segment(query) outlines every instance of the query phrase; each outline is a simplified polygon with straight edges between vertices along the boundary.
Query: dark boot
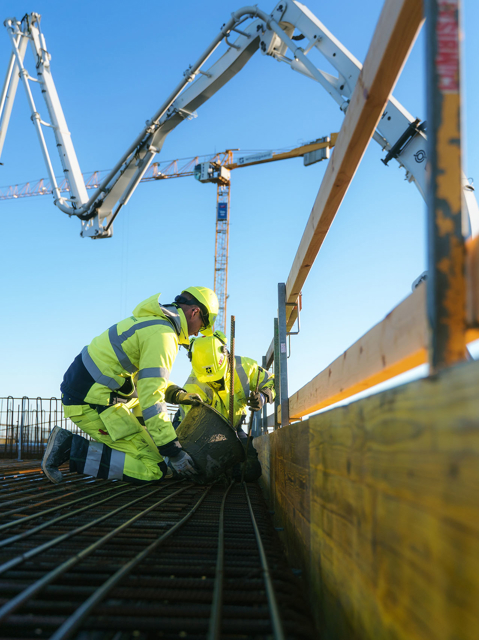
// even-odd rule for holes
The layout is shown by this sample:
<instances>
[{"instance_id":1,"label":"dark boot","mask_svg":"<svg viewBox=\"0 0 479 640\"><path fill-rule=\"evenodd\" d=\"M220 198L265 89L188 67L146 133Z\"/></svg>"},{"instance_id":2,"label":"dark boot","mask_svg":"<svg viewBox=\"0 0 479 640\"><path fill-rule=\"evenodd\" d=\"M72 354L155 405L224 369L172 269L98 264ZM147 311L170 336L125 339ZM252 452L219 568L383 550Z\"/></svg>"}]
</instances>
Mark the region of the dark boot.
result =
<instances>
[{"instance_id":1,"label":"dark boot","mask_svg":"<svg viewBox=\"0 0 479 640\"><path fill-rule=\"evenodd\" d=\"M73 435L71 432L58 426L55 426L49 437L41 465L42 471L52 483L60 483L62 480L62 472L57 468L70 459L70 452Z\"/></svg>"}]
</instances>

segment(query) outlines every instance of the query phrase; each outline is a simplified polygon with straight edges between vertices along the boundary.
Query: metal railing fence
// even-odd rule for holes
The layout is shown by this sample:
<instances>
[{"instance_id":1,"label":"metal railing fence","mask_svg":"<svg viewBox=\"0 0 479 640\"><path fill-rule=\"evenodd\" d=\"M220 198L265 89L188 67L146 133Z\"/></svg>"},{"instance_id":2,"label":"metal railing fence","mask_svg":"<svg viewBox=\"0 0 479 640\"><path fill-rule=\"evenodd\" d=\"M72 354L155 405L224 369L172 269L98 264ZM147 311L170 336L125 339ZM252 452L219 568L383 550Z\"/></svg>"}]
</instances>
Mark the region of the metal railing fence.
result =
<instances>
[{"instance_id":1,"label":"metal railing fence","mask_svg":"<svg viewBox=\"0 0 479 640\"><path fill-rule=\"evenodd\" d=\"M0 458L15 458L19 461L23 459L38 459L42 457L50 433L54 426L58 425L84 437L89 437L83 432L68 418L64 417L61 400L55 397L47 398L30 398L25 396L21 398L9 396L0 398ZM177 407L168 406L168 412L171 420Z\"/></svg>"}]
</instances>

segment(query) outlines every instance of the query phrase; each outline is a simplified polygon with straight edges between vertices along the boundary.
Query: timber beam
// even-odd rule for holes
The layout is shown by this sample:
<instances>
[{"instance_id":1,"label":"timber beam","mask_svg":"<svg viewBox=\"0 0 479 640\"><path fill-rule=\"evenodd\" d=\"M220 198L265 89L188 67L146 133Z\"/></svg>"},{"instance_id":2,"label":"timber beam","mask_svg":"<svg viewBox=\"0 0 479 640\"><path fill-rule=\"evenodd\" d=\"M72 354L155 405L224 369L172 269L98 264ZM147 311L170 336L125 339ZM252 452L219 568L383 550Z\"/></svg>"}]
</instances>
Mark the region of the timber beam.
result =
<instances>
[{"instance_id":1,"label":"timber beam","mask_svg":"<svg viewBox=\"0 0 479 640\"><path fill-rule=\"evenodd\" d=\"M333 151L286 283L286 303L296 303L303 286L370 141L423 21L422 3L415 0L386 0L381 14L362 70L360 74ZM296 307L287 307L287 331L291 330L297 315Z\"/></svg>"}]
</instances>

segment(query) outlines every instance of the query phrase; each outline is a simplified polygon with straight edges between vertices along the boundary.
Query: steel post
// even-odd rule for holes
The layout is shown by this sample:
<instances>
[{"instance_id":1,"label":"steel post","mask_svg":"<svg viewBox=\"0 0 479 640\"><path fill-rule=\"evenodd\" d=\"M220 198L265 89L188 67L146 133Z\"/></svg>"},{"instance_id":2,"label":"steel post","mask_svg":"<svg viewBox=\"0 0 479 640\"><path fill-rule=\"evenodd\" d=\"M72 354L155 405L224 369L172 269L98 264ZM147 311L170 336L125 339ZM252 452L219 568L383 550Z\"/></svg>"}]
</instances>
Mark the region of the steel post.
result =
<instances>
[{"instance_id":1,"label":"steel post","mask_svg":"<svg viewBox=\"0 0 479 640\"><path fill-rule=\"evenodd\" d=\"M277 429L279 427L278 416L278 410L280 406L280 358L279 335L279 323L278 318L274 318L274 365L275 387L274 419L274 429Z\"/></svg>"},{"instance_id":2,"label":"steel post","mask_svg":"<svg viewBox=\"0 0 479 640\"><path fill-rule=\"evenodd\" d=\"M429 359L431 374L466 359L466 305L465 250L462 229L462 201L460 63L459 16L460 0L426 0L426 64L427 86L427 137L429 181L427 197L428 213L428 256L427 311L430 330Z\"/></svg>"},{"instance_id":3,"label":"steel post","mask_svg":"<svg viewBox=\"0 0 479 640\"><path fill-rule=\"evenodd\" d=\"M262 409L262 417L260 423L260 428L261 432L266 433L267 433L267 403L265 403ZM262 365L263 369L267 370L266 356L262 356Z\"/></svg>"},{"instance_id":4,"label":"steel post","mask_svg":"<svg viewBox=\"0 0 479 640\"><path fill-rule=\"evenodd\" d=\"M281 413L281 426L289 425L289 406L287 360L287 333L286 310L286 287L285 283L278 283L278 317L279 339L280 376L280 391Z\"/></svg>"},{"instance_id":5,"label":"steel post","mask_svg":"<svg viewBox=\"0 0 479 640\"><path fill-rule=\"evenodd\" d=\"M230 341L229 368L230 378L229 401L229 421L231 426L235 429L234 410L234 391L235 369L235 316L231 316Z\"/></svg>"},{"instance_id":6,"label":"steel post","mask_svg":"<svg viewBox=\"0 0 479 640\"><path fill-rule=\"evenodd\" d=\"M21 405L20 422L18 433L18 442L17 461L22 461L22 453L23 441L25 418L25 411L28 410L29 405L28 398L24 397L23 396Z\"/></svg>"}]
</instances>

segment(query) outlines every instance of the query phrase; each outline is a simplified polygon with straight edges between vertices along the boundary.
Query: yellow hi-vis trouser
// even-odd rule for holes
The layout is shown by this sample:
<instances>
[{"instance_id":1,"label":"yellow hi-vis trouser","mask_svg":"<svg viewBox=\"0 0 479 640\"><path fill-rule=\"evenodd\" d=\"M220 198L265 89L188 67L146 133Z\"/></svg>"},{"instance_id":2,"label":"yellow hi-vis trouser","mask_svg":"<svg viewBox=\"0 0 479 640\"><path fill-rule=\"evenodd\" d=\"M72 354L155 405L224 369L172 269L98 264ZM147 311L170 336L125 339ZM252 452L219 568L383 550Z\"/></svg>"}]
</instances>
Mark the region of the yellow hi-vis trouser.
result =
<instances>
[{"instance_id":1,"label":"yellow hi-vis trouser","mask_svg":"<svg viewBox=\"0 0 479 640\"><path fill-rule=\"evenodd\" d=\"M115 451L122 452L125 456L115 456L115 464L118 474L118 466L123 466L121 475L144 481L160 480L163 475L158 464L164 460L147 431L130 411L131 407L138 401L129 403L113 405L100 414L88 405L63 405L64 415L69 418L84 432L93 438L96 442L107 446ZM92 441L89 448L85 473L96 476L94 468L96 464L100 465L101 448ZM110 479L119 475L108 475Z\"/></svg>"}]
</instances>

